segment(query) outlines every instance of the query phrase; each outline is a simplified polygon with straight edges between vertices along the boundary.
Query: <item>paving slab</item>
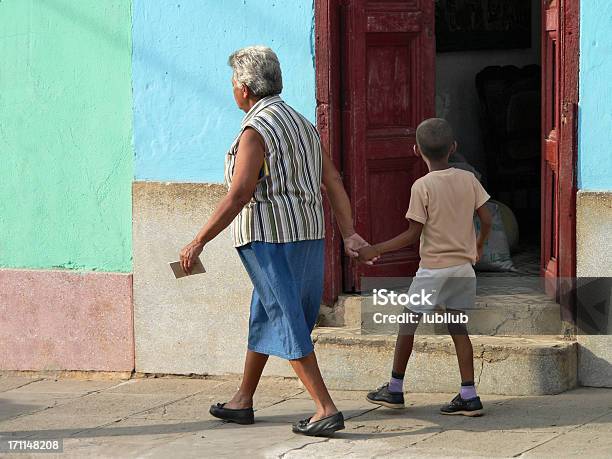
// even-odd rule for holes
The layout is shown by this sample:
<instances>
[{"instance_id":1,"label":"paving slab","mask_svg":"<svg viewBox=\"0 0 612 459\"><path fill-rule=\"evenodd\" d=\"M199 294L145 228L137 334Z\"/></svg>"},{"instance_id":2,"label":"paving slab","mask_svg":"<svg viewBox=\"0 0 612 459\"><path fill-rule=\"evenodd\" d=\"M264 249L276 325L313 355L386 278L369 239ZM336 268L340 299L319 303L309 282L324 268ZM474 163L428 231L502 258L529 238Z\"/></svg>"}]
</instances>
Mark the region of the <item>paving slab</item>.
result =
<instances>
[{"instance_id":1,"label":"paving slab","mask_svg":"<svg viewBox=\"0 0 612 459\"><path fill-rule=\"evenodd\" d=\"M323 442L309 444L304 447L291 449L272 457L295 458L329 458L338 457L361 458L421 458L425 457L440 458L463 458L470 457L488 458L492 456L462 454L458 451L451 455L419 450L410 445L416 442L422 441L440 434L436 432L427 434L404 431L397 434L379 434L375 437L363 439L355 437L355 439L329 439Z\"/></svg>"},{"instance_id":2,"label":"paving slab","mask_svg":"<svg viewBox=\"0 0 612 459\"><path fill-rule=\"evenodd\" d=\"M100 380L52 379L30 380L30 383L21 385L14 388L10 389L12 393L34 393L57 394L62 394L85 395L92 392L101 391L121 385L122 381Z\"/></svg>"},{"instance_id":3,"label":"paving slab","mask_svg":"<svg viewBox=\"0 0 612 459\"><path fill-rule=\"evenodd\" d=\"M157 406L171 402L188 395L174 394L130 394L97 393L81 397L67 404L60 406L53 410L57 416L76 416L86 413L94 414L97 416L107 416L113 418L120 417L120 418L135 414Z\"/></svg>"},{"instance_id":4,"label":"paving slab","mask_svg":"<svg viewBox=\"0 0 612 459\"><path fill-rule=\"evenodd\" d=\"M86 430L64 440L64 450L69 454L65 457L110 457L114 458L131 457L147 457L151 450L168 444L182 436L196 432L205 431L211 428L218 427L219 422L213 419L192 421L134 418L128 418L104 427ZM181 452L177 457L183 457Z\"/></svg>"},{"instance_id":5,"label":"paving slab","mask_svg":"<svg viewBox=\"0 0 612 459\"><path fill-rule=\"evenodd\" d=\"M521 457L534 458L554 457L561 458L570 458L609 459L612 455L612 429L607 432L596 432L574 431L568 433L562 436L555 437L550 441L536 446L532 449L524 453Z\"/></svg>"},{"instance_id":6,"label":"paving slab","mask_svg":"<svg viewBox=\"0 0 612 459\"><path fill-rule=\"evenodd\" d=\"M255 420L259 423L271 423L285 425L290 429L291 424L296 421L311 416L315 411L315 403L309 398L293 398L257 411ZM355 400L344 400L338 403L338 408L343 412L345 419L353 419L377 407L362 399Z\"/></svg>"},{"instance_id":7,"label":"paving slab","mask_svg":"<svg viewBox=\"0 0 612 459\"><path fill-rule=\"evenodd\" d=\"M553 397L545 396L523 397L504 397L486 396L482 397L487 416L473 420L463 418L462 429L473 431L494 430L524 432L558 432L567 431L606 413L612 411L612 391L608 390L579 388Z\"/></svg>"},{"instance_id":8,"label":"paving slab","mask_svg":"<svg viewBox=\"0 0 612 459\"><path fill-rule=\"evenodd\" d=\"M212 404L229 400L235 393L239 385L239 381L219 381L211 380L209 385L199 393L172 403L133 415L133 417L153 420L158 419L173 420L200 420L213 419L208 410ZM299 396L305 391L299 388L297 384L292 383L281 387L265 385L261 385L254 398L254 407L256 411L295 396Z\"/></svg>"},{"instance_id":9,"label":"paving slab","mask_svg":"<svg viewBox=\"0 0 612 459\"><path fill-rule=\"evenodd\" d=\"M52 438L69 436L83 430L103 425L175 400L179 396L170 394L160 395L132 394L128 396L121 394L113 394L97 393L68 400L52 408L41 410L31 414L10 419L0 423L0 436L5 435L10 432L20 436ZM54 397L61 397L63 394L53 394Z\"/></svg>"},{"instance_id":10,"label":"paving slab","mask_svg":"<svg viewBox=\"0 0 612 459\"><path fill-rule=\"evenodd\" d=\"M0 376L0 392L13 389L41 380L42 379L36 378L25 377L19 376Z\"/></svg>"},{"instance_id":11,"label":"paving slab","mask_svg":"<svg viewBox=\"0 0 612 459\"><path fill-rule=\"evenodd\" d=\"M612 414L610 411L607 415L596 417L585 423L557 436L550 441L540 445L524 453L523 457L552 457L556 454L560 457L588 457L589 459L610 458L612 455Z\"/></svg>"},{"instance_id":12,"label":"paving slab","mask_svg":"<svg viewBox=\"0 0 612 459\"><path fill-rule=\"evenodd\" d=\"M68 393L60 394L32 393L12 391L0 393L0 427L4 421L21 416L35 413L67 403L79 396L77 395Z\"/></svg>"},{"instance_id":13,"label":"paving slab","mask_svg":"<svg viewBox=\"0 0 612 459\"><path fill-rule=\"evenodd\" d=\"M105 393L116 394L186 394L212 390L216 387L228 382L223 380L209 379L169 378L165 377L163 378L139 378L130 380L123 384L108 389Z\"/></svg>"},{"instance_id":14,"label":"paving slab","mask_svg":"<svg viewBox=\"0 0 612 459\"><path fill-rule=\"evenodd\" d=\"M409 447L412 453L417 454L421 452L442 457L456 456L463 457L477 454L486 457L514 457L526 450L555 437L556 433L548 432L520 432L512 431L504 432L505 441L501 442L499 433L486 431L471 432L467 435L463 430L449 430L430 437Z\"/></svg>"},{"instance_id":15,"label":"paving slab","mask_svg":"<svg viewBox=\"0 0 612 459\"><path fill-rule=\"evenodd\" d=\"M213 418L209 413L209 409L212 404L220 398L217 394L226 394L225 398L229 398L235 392L232 390L225 390L219 387L219 392L211 393L202 393L193 395L163 406L158 407L135 414L131 417L152 420L168 420L199 421Z\"/></svg>"}]
</instances>

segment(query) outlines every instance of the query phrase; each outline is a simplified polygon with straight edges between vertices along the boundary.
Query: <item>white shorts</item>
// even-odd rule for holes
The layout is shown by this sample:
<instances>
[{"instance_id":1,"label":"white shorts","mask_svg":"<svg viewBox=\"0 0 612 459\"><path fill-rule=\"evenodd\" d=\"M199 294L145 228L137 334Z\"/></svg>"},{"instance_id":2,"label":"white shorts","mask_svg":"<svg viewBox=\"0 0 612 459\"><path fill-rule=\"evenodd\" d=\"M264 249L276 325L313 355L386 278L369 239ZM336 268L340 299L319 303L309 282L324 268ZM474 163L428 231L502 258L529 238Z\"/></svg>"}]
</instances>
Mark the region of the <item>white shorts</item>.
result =
<instances>
[{"instance_id":1,"label":"white shorts","mask_svg":"<svg viewBox=\"0 0 612 459\"><path fill-rule=\"evenodd\" d=\"M476 275L470 262L460 265L436 269L419 267L408 290L410 295L416 294L425 299L417 305L412 305L408 308L414 312L428 313L439 307L462 311L468 310L474 307L476 292Z\"/></svg>"}]
</instances>

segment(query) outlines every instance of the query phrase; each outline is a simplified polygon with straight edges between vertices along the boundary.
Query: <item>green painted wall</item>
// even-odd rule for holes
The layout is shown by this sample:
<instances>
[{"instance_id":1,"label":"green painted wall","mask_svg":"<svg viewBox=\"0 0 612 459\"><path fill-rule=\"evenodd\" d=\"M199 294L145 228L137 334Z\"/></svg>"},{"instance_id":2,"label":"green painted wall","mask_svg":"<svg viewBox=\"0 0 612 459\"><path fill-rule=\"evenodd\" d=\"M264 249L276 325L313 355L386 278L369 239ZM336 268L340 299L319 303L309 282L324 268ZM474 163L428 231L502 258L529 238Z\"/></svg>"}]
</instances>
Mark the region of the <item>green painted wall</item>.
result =
<instances>
[{"instance_id":1,"label":"green painted wall","mask_svg":"<svg viewBox=\"0 0 612 459\"><path fill-rule=\"evenodd\" d=\"M131 0L0 0L0 267L59 268L126 272L131 271L131 185L133 176L131 80Z\"/></svg>"}]
</instances>

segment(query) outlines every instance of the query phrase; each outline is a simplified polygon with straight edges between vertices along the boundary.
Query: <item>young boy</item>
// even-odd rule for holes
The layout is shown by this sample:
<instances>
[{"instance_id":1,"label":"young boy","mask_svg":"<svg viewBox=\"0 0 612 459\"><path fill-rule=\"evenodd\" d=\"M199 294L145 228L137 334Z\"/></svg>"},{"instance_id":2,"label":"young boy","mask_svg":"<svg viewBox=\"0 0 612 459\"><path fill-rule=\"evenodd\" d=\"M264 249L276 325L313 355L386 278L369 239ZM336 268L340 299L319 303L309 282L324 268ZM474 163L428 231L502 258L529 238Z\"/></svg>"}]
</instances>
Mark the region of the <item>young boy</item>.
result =
<instances>
[{"instance_id":1,"label":"young boy","mask_svg":"<svg viewBox=\"0 0 612 459\"><path fill-rule=\"evenodd\" d=\"M483 205L490 197L471 172L450 167L447 159L457 148L450 125L444 119L433 118L424 121L417 127L415 152L420 155L428 166L430 172L413 183L407 217L409 221L408 230L389 240L360 250L360 261L369 261L387 252L394 251L415 243L420 239L420 264L409 291L435 292L433 305L444 305L447 312L454 314L473 305L475 297L475 274L472 266L480 257L491 227L491 216ZM448 323L448 328L455 346L462 381L459 394L448 404L441 408L441 414L482 415L482 405L474 386L473 350L465 325ZM367 394L367 400L372 403L392 408L404 408L403 383L405 370L413 347L414 335L418 322L402 325L397 338L390 382ZM481 230L477 239L473 223L473 216L475 209L481 221ZM428 309L423 306L414 308L419 320Z\"/></svg>"}]
</instances>

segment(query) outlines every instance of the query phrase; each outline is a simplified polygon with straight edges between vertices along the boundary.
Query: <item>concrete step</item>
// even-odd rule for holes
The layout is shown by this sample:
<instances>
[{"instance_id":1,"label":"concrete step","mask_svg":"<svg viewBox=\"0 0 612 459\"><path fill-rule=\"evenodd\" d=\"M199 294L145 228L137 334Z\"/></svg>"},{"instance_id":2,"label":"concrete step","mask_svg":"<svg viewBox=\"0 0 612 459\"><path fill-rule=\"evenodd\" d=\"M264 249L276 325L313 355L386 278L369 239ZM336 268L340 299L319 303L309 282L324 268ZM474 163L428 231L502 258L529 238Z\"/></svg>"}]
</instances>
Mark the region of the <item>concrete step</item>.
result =
<instances>
[{"instance_id":1,"label":"concrete step","mask_svg":"<svg viewBox=\"0 0 612 459\"><path fill-rule=\"evenodd\" d=\"M558 335L562 330L559 305L541 292L519 292L512 293L492 291L478 294L474 308L470 310L469 333L477 335L502 336L540 335ZM359 328L363 326L367 328L372 314L366 312L381 311L399 313L402 307L374 306L372 296L350 295L341 295L333 308L323 306L321 310L322 314L320 322L322 326ZM438 326L421 324L416 334L444 334L445 330Z\"/></svg>"},{"instance_id":2,"label":"concrete step","mask_svg":"<svg viewBox=\"0 0 612 459\"><path fill-rule=\"evenodd\" d=\"M475 379L480 394L539 395L560 393L576 386L577 382L577 343L552 336L503 337L479 336L471 336L474 349L475 365ZM358 329L327 327L318 327L313 333L317 358L327 385L332 389L361 390L373 389L388 380L390 374L396 337L388 335L361 335ZM406 390L410 392L453 392L457 390L460 379L454 347L450 336L417 336L406 374Z\"/></svg>"}]
</instances>

